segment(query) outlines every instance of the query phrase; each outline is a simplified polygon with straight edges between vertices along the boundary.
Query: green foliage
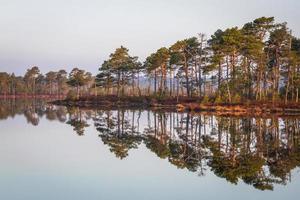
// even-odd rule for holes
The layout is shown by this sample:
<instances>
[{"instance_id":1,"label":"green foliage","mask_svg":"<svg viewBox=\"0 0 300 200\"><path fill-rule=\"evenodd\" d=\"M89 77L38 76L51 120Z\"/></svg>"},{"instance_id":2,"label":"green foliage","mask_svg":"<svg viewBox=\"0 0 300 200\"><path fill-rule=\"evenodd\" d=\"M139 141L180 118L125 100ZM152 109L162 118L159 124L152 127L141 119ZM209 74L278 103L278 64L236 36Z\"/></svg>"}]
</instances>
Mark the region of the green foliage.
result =
<instances>
[{"instance_id":1,"label":"green foliage","mask_svg":"<svg viewBox=\"0 0 300 200\"><path fill-rule=\"evenodd\" d=\"M80 87L88 84L91 79L91 73L87 72L84 71L86 70L77 69L79 68L75 68L70 72L69 76L69 80L67 82L70 86L75 87Z\"/></svg>"},{"instance_id":2,"label":"green foliage","mask_svg":"<svg viewBox=\"0 0 300 200\"><path fill-rule=\"evenodd\" d=\"M134 85L135 84L134 80L136 79L136 74L142 70L141 64L138 60L138 57L133 57L128 54L129 50L122 46L116 49L115 52L110 55L109 60L105 61L104 62L99 70L99 72L96 77L96 85L99 87L110 88L116 86L118 90L117 95L120 96L120 94L124 95L124 87L130 84Z\"/></svg>"},{"instance_id":3,"label":"green foliage","mask_svg":"<svg viewBox=\"0 0 300 200\"><path fill-rule=\"evenodd\" d=\"M192 73L193 69L190 64L194 62L195 63L197 59L198 53L204 50L200 48L200 44L197 38L195 37L191 37L193 38L190 38L178 41L170 47L171 60L171 64L178 66L178 71L176 76L181 79L180 82L186 89L186 92L187 96L191 96L193 91L193 80L191 80L190 74ZM198 86L200 82L198 79Z\"/></svg>"},{"instance_id":4,"label":"green foliage","mask_svg":"<svg viewBox=\"0 0 300 200\"><path fill-rule=\"evenodd\" d=\"M154 85L155 91L156 93L157 78L159 73L160 75L159 92L159 96L165 95L167 87L166 83L167 79L167 69L169 69L170 59L170 50L164 47L159 49L154 53L152 53L148 58L147 56L146 60L144 64L144 67L149 75L147 76L152 77L154 77Z\"/></svg>"},{"instance_id":5,"label":"green foliage","mask_svg":"<svg viewBox=\"0 0 300 200\"><path fill-rule=\"evenodd\" d=\"M295 37L292 37L292 41L291 48L292 51L296 52L297 55L300 56L300 39Z\"/></svg>"}]
</instances>

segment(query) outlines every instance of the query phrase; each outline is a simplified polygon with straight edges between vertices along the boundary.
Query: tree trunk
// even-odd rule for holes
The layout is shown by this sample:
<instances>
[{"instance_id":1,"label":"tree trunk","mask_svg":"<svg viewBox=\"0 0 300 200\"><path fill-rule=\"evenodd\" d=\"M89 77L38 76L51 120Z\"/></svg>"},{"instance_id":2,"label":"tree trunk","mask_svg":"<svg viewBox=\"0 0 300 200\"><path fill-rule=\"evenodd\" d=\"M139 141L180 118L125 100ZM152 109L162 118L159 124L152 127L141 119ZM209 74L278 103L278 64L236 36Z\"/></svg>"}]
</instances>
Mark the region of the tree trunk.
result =
<instances>
[{"instance_id":1,"label":"tree trunk","mask_svg":"<svg viewBox=\"0 0 300 200\"><path fill-rule=\"evenodd\" d=\"M219 62L218 67L218 94L219 92L219 91L221 84L222 71L221 70L221 62Z\"/></svg>"},{"instance_id":2,"label":"tree trunk","mask_svg":"<svg viewBox=\"0 0 300 200\"><path fill-rule=\"evenodd\" d=\"M227 68L227 70L226 75L227 73L226 77L227 75L226 79L226 83L228 96L228 99L230 103L232 102L230 89L229 84L229 67L228 58L226 58Z\"/></svg>"},{"instance_id":3,"label":"tree trunk","mask_svg":"<svg viewBox=\"0 0 300 200\"><path fill-rule=\"evenodd\" d=\"M285 101L286 104L288 100L289 87L290 85L290 65L288 68L288 74L286 86Z\"/></svg>"},{"instance_id":4,"label":"tree trunk","mask_svg":"<svg viewBox=\"0 0 300 200\"><path fill-rule=\"evenodd\" d=\"M117 95L119 98L120 84L120 72L118 72L117 79Z\"/></svg>"},{"instance_id":5,"label":"tree trunk","mask_svg":"<svg viewBox=\"0 0 300 200\"><path fill-rule=\"evenodd\" d=\"M77 85L77 99L79 99L79 85Z\"/></svg>"},{"instance_id":6,"label":"tree trunk","mask_svg":"<svg viewBox=\"0 0 300 200\"><path fill-rule=\"evenodd\" d=\"M135 95L135 79L134 81L135 77L134 75L136 74L132 73L132 92L134 97Z\"/></svg>"},{"instance_id":7,"label":"tree trunk","mask_svg":"<svg viewBox=\"0 0 300 200\"><path fill-rule=\"evenodd\" d=\"M155 68L155 70L154 74L155 72L154 77L154 92L156 96L157 88L157 72Z\"/></svg>"},{"instance_id":8,"label":"tree trunk","mask_svg":"<svg viewBox=\"0 0 300 200\"><path fill-rule=\"evenodd\" d=\"M169 94L171 98L172 96L172 87L173 77L173 73L172 69L170 69L170 73L169 84Z\"/></svg>"},{"instance_id":9,"label":"tree trunk","mask_svg":"<svg viewBox=\"0 0 300 200\"><path fill-rule=\"evenodd\" d=\"M187 96L190 97L190 86L189 81L188 66L186 56L184 56L184 68L185 72L186 86Z\"/></svg>"}]
</instances>

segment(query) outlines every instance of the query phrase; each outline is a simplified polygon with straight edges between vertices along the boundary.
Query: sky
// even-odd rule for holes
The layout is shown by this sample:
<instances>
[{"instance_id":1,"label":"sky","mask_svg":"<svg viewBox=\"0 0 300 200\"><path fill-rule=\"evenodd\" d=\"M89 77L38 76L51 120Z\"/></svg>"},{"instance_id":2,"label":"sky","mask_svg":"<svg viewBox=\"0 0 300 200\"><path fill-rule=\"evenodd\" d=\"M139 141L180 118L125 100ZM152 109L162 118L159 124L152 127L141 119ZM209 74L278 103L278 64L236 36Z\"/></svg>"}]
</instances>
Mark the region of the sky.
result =
<instances>
[{"instance_id":1,"label":"sky","mask_svg":"<svg viewBox=\"0 0 300 200\"><path fill-rule=\"evenodd\" d=\"M102 63L114 50L122 45L128 48L131 55L138 56L142 62L150 54L162 46L167 47L178 40L196 36L200 33L204 33L209 36L218 29L224 29L235 26L240 26L262 16L274 16L277 22L288 22L288 26L292 29L294 35L300 38L300 0L294 0L172 0L25 0L0 0L0 71L13 72L18 75L22 75L29 67L38 66L43 73L52 70L65 69L69 71L76 66L89 71L95 74Z\"/></svg>"}]
</instances>

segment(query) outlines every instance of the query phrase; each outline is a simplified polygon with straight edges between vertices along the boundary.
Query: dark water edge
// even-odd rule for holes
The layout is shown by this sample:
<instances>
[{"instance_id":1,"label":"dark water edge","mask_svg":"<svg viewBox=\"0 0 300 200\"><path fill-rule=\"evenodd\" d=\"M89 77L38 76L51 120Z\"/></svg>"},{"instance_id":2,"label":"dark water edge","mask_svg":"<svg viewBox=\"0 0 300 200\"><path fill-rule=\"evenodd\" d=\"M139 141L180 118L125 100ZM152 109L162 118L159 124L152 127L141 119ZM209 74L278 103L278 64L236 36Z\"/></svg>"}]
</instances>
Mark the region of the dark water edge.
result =
<instances>
[{"instance_id":1,"label":"dark water edge","mask_svg":"<svg viewBox=\"0 0 300 200\"><path fill-rule=\"evenodd\" d=\"M266 118L274 116L281 117L300 117L300 104L296 103L278 103L274 104L269 102L236 103L221 103L217 104L209 103L202 103L197 99L189 98L177 100L178 99L158 99L147 97L124 97L120 98L115 96L106 96L102 97L88 97L77 100L62 99L49 102L51 104L60 106L75 107L90 109L116 109L120 108L125 109L145 109L165 111L182 112L190 112L202 114L208 114L221 116L244 117L262 117Z\"/></svg>"}]
</instances>

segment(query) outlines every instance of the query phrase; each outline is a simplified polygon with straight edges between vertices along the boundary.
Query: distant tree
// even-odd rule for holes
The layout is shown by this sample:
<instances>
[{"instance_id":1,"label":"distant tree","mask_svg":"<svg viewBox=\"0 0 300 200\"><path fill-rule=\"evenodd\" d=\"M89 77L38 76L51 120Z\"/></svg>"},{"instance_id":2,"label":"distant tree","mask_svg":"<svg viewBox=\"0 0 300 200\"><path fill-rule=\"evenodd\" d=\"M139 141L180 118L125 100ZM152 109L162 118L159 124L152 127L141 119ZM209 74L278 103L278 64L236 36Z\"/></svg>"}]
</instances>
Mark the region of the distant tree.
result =
<instances>
[{"instance_id":1,"label":"distant tree","mask_svg":"<svg viewBox=\"0 0 300 200\"><path fill-rule=\"evenodd\" d=\"M176 59L173 59L173 64L174 64L180 67L178 70L178 76L183 77L183 81L182 82L186 89L187 96L190 97L192 96L192 82L191 78L193 77L194 69L190 64L195 58L199 49L200 44L197 38L196 37L192 37L184 40L178 41L170 47L170 51L173 58L176 57ZM174 62L175 60L176 62L175 64Z\"/></svg>"},{"instance_id":2,"label":"distant tree","mask_svg":"<svg viewBox=\"0 0 300 200\"><path fill-rule=\"evenodd\" d=\"M128 49L122 46L121 47L116 49L115 52L110 55L109 60L108 60L104 62L99 70L101 72L97 75L96 80L96 81L99 86L102 86L107 85L104 87L108 88L111 83L117 86L117 94L118 96L122 95L123 97L125 89L125 86L130 84L130 82L133 86L136 72L140 65L138 61L137 62L137 57L133 57L129 55L128 51L130 51ZM108 79L105 82L104 79Z\"/></svg>"},{"instance_id":3,"label":"distant tree","mask_svg":"<svg viewBox=\"0 0 300 200\"><path fill-rule=\"evenodd\" d=\"M48 87L48 89L50 93L50 95L53 95L54 93L54 89L57 79L57 74L58 76L57 72L56 72L51 71L46 74L46 79Z\"/></svg>"},{"instance_id":4,"label":"distant tree","mask_svg":"<svg viewBox=\"0 0 300 200\"><path fill-rule=\"evenodd\" d=\"M267 55L269 59L267 64L268 68L270 71L270 76L272 84L272 100L273 102L279 98L280 92L280 76L281 70L286 63L287 59L290 49L290 37L289 32L285 24L279 24L281 25L277 25L276 29L271 32L270 35L266 48L268 53Z\"/></svg>"},{"instance_id":5,"label":"distant tree","mask_svg":"<svg viewBox=\"0 0 300 200\"><path fill-rule=\"evenodd\" d=\"M107 61L104 61L104 62L100 68L99 67L99 72L96 76L95 83L96 81L96 86L100 88L104 88L105 90L105 94L108 95L109 95L109 91L111 87L112 87L115 80L114 79L112 72L111 72Z\"/></svg>"},{"instance_id":6,"label":"distant tree","mask_svg":"<svg viewBox=\"0 0 300 200\"><path fill-rule=\"evenodd\" d=\"M159 91L160 95L165 94L165 93L167 86L167 71L169 64L169 60L170 56L169 51L167 48L163 47L163 48L158 49L155 53L151 54L146 60L145 64L144 64L148 72L149 73L153 73L154 75L154 89L156 94L157 82L157 75L158 73L162 75L160 75Z\"/></svg>"},{"instance_id":7,"label":"distant tree","mask_svg":"<svg viewBox=\"0 0 300 200\"><path fill-rule=\"evenodd\" d=\"M224 55L222 51L222 37L224 32L223 31L219 29L210 37L212 38L208 40L209 48L210 48L212 52L212 56L210 58L210 67L211 71L217 70L217 85L218 91L217 95L218 97L221 93L220 91L222 80L223 82L223 70L222 66L224 62Z\"/></svg>"},{"instance_id":8,"label":"distant tree","mask_svg":"<svg viewBox=\"0 0 300 200\"><path fill-rule=\"evenodd\" d=\"M2 94L7 95L9 91L9 89L10 75L8 73L4 72L0 72L0 94Z\"/></svg>"},{"instance_id":9,"label":"distant tree","mask_svg":"<svg viewBox=\"0 0 300 200\"><path fill-rule=\"evenodd\" d=\"M27 90L32 94L35 94L36 92L36 80L38 77L40 73L40 71L38 67L35 66L30 69L28 69L24 77L24 80L27 86Z\"/></svg>"},{"instance_id":10,"label":"distant tree","mask_svg":"<svg viewBox=\"0 0 300 200\"><path fill-rule=\"evenodd\" d=\"M70 72L69 76L69 80L67 82L71 87L75 87L77 92L77 98L79 98L80 94L80 90L82 86L86 86L91 80L92 78L91 73L84 71L86 70L77 69L79 68L75 68Z\"/></svg>"},{"instance_id":11,"label":"distant tree","mask_svg":"<svg viewBox=\"0 0 300 200\"><path fill-rule=\"evenodd\" d=\"M64 70L60 70L57 72L56 81L58 85L58 94L60 95L64 93L65 93L65 92L67 88L67 72Z\"/></svg>"}]
</instances>

